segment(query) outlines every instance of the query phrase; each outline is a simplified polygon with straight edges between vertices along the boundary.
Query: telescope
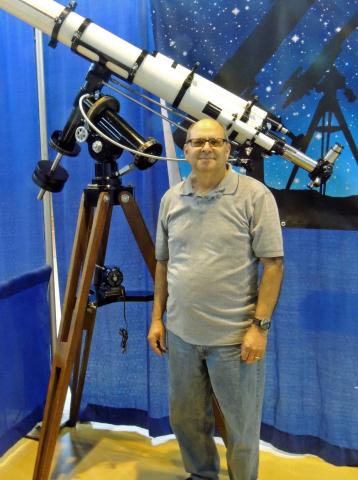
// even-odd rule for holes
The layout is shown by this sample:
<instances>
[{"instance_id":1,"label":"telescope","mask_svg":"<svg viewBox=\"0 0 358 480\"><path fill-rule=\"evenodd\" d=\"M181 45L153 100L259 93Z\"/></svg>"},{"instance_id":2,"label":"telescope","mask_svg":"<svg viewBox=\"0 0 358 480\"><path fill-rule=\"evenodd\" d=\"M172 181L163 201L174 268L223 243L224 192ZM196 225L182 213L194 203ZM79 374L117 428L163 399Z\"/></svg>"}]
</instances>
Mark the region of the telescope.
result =
<instances>
[{"instance_id":1,"label":"telescope","mask_svg":"<svg viewBox=\"0 0 358 480\"><path fill-rule=\"evenodd\" d=\"M240 148L247 149L258 146L263 156L279 155L307 171L311 180L309 187L317 187L326 182L332 173L334 164L343 148L340 144L336 144L318 161L285 142L285 137L296 138L281 122L279 118L271 115L256 104L256 100L246 100L230 92L196 73L197 64L191 70L179 64L172 59L158 52L150 53L131 44L97 25L87 18L81 16L75 12L76 3L72 0L66 7L52 0L0 0L0 7L51 37L50 46L55 47L58 41L72 49L71 50L95 64L99 64L104 67L112 74L131 84L142 88L190 116L192 120L204 118L212 118L218 120L227 131L228 139Z\"/></svg>"}]
</instances>

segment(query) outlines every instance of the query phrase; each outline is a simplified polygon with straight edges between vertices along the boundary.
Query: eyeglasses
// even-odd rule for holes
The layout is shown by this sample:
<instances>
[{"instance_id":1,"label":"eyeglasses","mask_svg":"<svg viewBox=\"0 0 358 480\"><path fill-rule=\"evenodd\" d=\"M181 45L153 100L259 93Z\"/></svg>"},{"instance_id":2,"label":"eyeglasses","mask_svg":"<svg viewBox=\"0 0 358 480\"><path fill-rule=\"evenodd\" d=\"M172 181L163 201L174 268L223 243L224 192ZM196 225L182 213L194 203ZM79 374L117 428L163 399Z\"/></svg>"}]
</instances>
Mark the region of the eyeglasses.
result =
<instances>
[{"instance_id":1,"label":"eyeglasses","mask_svg":"<svg viewBox=\"0 0 358 480\"><path fill-rule=\"evenodd\" d=\"M197 148L201 147L200 148L204 147L207 142L208 142L211 147L221 147L229 140L227 140L223 138L193 138L188 140L185 142L191 144L191 146Z\"/></svg>"}]
</instances>

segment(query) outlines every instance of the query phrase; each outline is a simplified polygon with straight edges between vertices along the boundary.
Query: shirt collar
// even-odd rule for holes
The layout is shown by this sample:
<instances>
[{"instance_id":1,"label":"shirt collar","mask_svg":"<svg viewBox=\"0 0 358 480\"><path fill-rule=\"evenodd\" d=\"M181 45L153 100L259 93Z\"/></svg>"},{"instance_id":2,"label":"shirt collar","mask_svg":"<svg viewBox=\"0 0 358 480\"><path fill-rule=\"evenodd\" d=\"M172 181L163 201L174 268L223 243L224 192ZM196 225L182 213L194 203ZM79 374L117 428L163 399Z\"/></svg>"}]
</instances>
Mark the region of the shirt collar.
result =
<instances>
[{"instance_id":1,"label":"shirt collar","mask_svg":"<svg viewBox=\"0 0 358 480\"><path fill-rule=\"evenodd\" d=\"M214 194L221 193L224 195L230 195L235 193L237 189L238 185L238 176L232 169L231 165L227 163L228 172L223 179L207 196L211 196ZM193 174L190 174L184 181L181 188L180 195L186 196L195 195L195 192L192 186L191 178Z\"/></svg>"}]
</instances>

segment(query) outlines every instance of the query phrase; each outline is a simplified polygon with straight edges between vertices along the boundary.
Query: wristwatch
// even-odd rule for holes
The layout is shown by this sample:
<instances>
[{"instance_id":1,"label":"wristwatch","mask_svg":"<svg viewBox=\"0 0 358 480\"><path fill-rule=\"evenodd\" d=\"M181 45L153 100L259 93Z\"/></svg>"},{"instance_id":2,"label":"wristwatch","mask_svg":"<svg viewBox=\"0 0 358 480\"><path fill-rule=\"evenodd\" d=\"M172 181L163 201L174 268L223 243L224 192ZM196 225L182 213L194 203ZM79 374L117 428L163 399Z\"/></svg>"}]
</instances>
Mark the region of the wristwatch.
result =
<instances>
[{"instance_id":1,"label":"wristwatch","mask_svg":"<svg viewBox=\"0 0 358 480\"><path fill-rule=\"evenodd\" d=\"M258 327L263 330L269 330L271 326L271 320L269 319L262 319L254 318L252 323Z\"/></svg>"}]
</instances>

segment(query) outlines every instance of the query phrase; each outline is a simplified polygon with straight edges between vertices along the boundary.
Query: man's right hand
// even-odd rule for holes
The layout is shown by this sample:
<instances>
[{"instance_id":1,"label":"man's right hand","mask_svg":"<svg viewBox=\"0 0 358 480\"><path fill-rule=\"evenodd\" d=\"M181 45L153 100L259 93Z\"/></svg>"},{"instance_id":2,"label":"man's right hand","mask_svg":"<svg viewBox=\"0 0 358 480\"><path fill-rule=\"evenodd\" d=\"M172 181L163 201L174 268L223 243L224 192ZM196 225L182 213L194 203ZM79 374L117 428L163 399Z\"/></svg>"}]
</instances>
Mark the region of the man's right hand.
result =
<instances>
[{"instance_id":1,"label":"man's right hand","mask_svg":"<svg viewBox=\"0 0 358 480\"><path fill-rule=\"evenodd\" d=\"M152 322L148 334L147 338L151 348L156 355L161 356L166 352L166 345L165 336L166 330L162 320L152 320Z\"/></svg>"}]
</instances>

